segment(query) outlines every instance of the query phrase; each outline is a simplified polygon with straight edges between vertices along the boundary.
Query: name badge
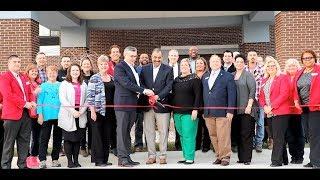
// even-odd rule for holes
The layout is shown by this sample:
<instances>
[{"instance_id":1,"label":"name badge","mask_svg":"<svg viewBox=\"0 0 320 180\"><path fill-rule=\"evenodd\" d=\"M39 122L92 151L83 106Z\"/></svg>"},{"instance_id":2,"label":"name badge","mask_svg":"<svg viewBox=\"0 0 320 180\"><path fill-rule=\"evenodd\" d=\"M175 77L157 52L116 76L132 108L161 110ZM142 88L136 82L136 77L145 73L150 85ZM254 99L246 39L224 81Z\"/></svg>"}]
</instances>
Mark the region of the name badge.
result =
<instances>
[{"instance_id":1,"label":"name badge","mask_svg":"<svg viewBox=\"0 0 320 180\"><path fill-rule=\"evenodd\" d=\"M26 82L26 85L30 85L31 84L28 80L28 82Z\"/></svg>"},{"instance_id":2,"label":"name badge","mask_svg":"<svg viewBox=\"0 0 320 180\"><path fill-rule=\"evenodd\" d=\"M317 76L319 74L317 73L311 73L311 76Z\"/></svg>"},{"instance_id":3,"label":"name badge","mask_svg":"<svg viewBox=\"0 0 320 180\"><path fill-rule=\"evenodd\" d=\"M205 80L209 79L209 77L206 77Z\"/></svg>"}]
</instances>

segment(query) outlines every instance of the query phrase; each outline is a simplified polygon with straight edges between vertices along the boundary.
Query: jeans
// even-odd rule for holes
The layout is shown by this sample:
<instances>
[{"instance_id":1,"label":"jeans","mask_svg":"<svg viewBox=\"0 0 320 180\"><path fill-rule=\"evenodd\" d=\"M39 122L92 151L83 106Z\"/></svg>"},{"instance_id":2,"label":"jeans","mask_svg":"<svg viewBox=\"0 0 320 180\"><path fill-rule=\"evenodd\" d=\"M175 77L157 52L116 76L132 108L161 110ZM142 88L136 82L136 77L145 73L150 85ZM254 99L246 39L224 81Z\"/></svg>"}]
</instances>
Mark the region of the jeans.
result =
<instances>
[{"instance_id":1,"label":"jeans","mask_svg":"<svg viewBox=\"0 0 320 180\"><path fill-rule=\"evenodd\" d=\"M262 147L264 135L264 112L263 107L259 107L259 116L257 120L256 121L256 134L254 138L254 146L257 146Z\"/></svg>"}]
</instances>

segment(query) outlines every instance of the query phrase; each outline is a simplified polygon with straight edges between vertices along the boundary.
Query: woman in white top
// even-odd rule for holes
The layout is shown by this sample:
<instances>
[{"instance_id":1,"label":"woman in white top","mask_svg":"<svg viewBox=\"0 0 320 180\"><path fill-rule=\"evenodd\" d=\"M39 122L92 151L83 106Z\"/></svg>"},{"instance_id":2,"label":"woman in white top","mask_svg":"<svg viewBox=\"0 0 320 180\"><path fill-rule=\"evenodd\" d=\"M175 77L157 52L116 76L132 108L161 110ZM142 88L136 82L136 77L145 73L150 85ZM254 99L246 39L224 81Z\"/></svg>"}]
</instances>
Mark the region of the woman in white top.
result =
<instances>
[{"instance_id":1,"label":"woman in white top","mask_svg":"<svg viewBox=\"0 0 320 180\"><path fill-rule=\"evenodd\" d=\"M78 157L80 148L80 140L82 139L84 128L86 127L87 119L86 112L87 114L86 99L86 94L87 86L83 79L83 75L80 66L77 64L72 64L68 69L66 79L61 83L59 91L59 96L61 104L58 120L58 125L62 128L63 132L64 142L64 148L68 161L68 167L71 168L77 167L81 167L78 161Z\"/></svg>"}]
</instances>

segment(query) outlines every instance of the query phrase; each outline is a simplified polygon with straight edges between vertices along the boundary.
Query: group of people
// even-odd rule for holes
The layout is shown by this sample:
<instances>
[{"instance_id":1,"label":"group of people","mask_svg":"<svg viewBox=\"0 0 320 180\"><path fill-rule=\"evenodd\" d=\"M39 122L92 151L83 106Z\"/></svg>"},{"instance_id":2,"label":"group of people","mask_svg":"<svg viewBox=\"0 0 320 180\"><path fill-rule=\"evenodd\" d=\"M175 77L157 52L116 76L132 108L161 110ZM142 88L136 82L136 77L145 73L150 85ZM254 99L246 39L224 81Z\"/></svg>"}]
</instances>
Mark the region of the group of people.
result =
<instances>
[{"instance_id":1,"label":"group of people","mask_svg":"<svg viewBox=\"0 0 320 180\"><path fill-rule=\"evenodd\" d=\"M252 151L262 152L265 126L272 151L271 166L275 167L289 164L286 146L288 145L292 164L302 164L303 160L305 141L310 142L310 162L303 166L316 168L320 168L320 134L318 130L320 123L317 118L320 114L320 96L317 92L320 87L320 65L316 64L317 59L316 54L309 50L302 53L301 57L302 69L297 59L287 59L283 72L277 60L270 56L259 58L256 51L249 51L246 56L238 52L224 51L223 58L213 54L208 61L199 55L199 49L193 45L189 50L189 58L179 59L179 52L174 49L170 50L167 61L163 59L163 52L157 48L152 51L150 62L148 53L141 53L137 64L138 50L130 45L123 50L123 60L121 60L120 46L114 45L110 47L108 55L101 55L96 61L98 71L94 73L92 59L85 57L78 62L71 63L71 57L65 56L61 58L61 69L51 65L46 67L46 57L44 53L38 53L34 64L28 64L23 73L21 69L21 59L16 55L11 55L8 59L8 71L2 74L0 80L1 145L1 168L10 169L13 156L15 142L17 142L18 159L17 164L19 168L47 168L46 160L49 140L52 134L52 167L62 167L59 161L59 152L63 146L69 168L81 167L78 159L79 153L86 157L91 154L91 162L98 166L113 165L109 161L109 151L118 157L118 166L131 167L141 164L131 159L131 140L130 131L135 123L135 136L134 151L143 151L143 134L144 132L148 157L145 163L149 165L154 163L167 164L167 151L170 119L173 119L176 131L176 150L182 150L182 159L176 162L188 165L195 163L195 150L209 151L212 143L215 154L213 164L228 166L233 151L238 153L238 164L251 165ZM159 131L159 154L156 150L156 131Z\"/></svg>"}]
</instances>

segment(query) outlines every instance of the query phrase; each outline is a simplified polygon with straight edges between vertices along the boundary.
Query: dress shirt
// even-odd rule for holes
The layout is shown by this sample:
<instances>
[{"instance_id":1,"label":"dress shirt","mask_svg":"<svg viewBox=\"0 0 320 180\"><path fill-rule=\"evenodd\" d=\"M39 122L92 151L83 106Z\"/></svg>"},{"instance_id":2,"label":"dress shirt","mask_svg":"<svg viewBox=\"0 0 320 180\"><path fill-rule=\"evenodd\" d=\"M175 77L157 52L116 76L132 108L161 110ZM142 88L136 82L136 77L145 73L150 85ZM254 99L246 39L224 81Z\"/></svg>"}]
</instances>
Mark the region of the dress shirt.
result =
<instances>
[{"instance_id":1,"label":"dress shirt","mask_svg":"<svg viewBox=\"0 0 320 180\"><path fill-rule=\"evenodd\" d=\"M26 102L26 96L22 82L22 80L20 78L19 74L16 73L12 71L11 72L18 82L19 85L24 95L24 99Z\"/></svg>"},{"instance_id":2,"label":"dress shirt","mask_svg":"<svg viewBox=\"0 0 320 180\"><path fill-rule=\"evenodd\" d=\"M216 80L216 79L218 76L220 72L220 69L219 69L215 71L212 70L210 74L210 76L208 80L209 89L211 89L213 86Z\"/></svg>"},{"instance_id":3,"label":"dress shirt","mask_svg":"<svg viewBox=\"0 0 320 180\"><path fill-rule=\"evenodd\" d=\"M157 67L154 67L153 65L153 82L155 82L155 80L159 71L161 64Z\"/></svg>"},{"instance_id":4,"label":"dress shirt","mask_svg":"<svg viewBox=\"0 0 320 180\"><path fill-rule=\"evenodd\" d=\"M133 73L135 78L138 85L139 86L140 86L139 77L139 75L138 74L134 68L134 66L129 63L125 60L125 61L128 65Z\"/></svg>"},{"instance_id":5,"label":"dress shirt","mask_svg":"<svg viewBox=\"0 0 320 180\"><path fill-rule=\"evenodd\" d=\"M169 63L169 66L173 67L174 76L174 80L177 76L178 78L179 73L178 75L179 71L178 63L173 64Z\"/></svg>"}]
</instances>

